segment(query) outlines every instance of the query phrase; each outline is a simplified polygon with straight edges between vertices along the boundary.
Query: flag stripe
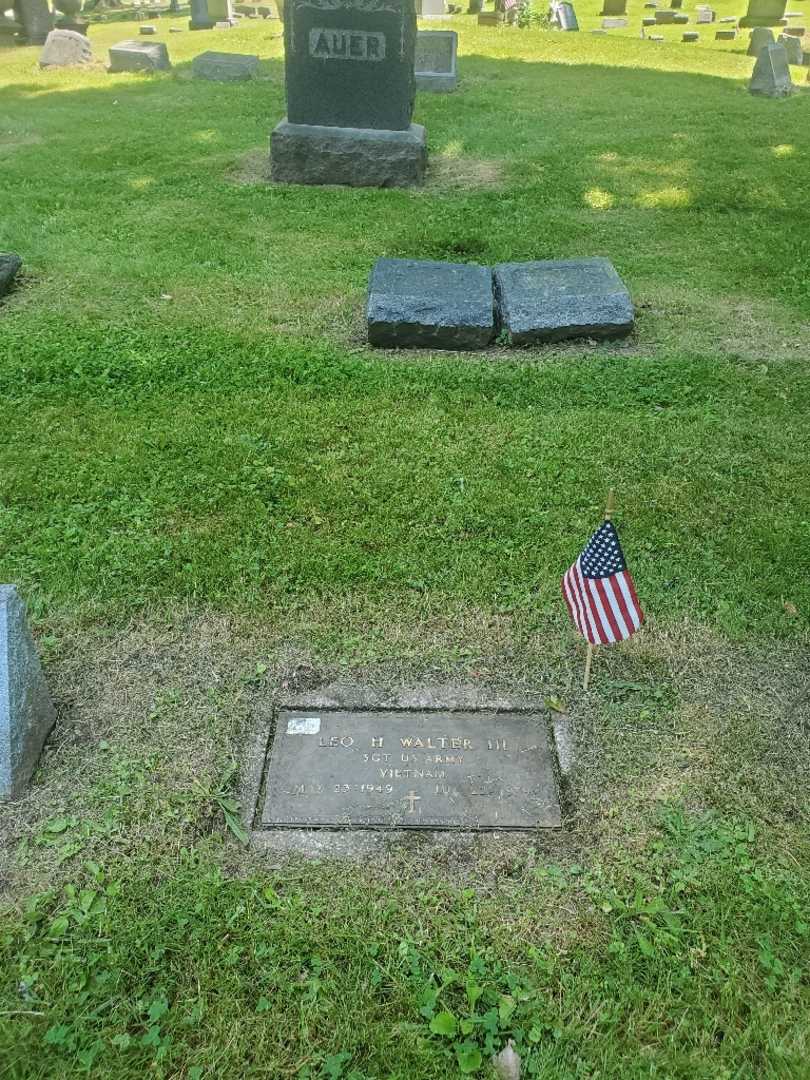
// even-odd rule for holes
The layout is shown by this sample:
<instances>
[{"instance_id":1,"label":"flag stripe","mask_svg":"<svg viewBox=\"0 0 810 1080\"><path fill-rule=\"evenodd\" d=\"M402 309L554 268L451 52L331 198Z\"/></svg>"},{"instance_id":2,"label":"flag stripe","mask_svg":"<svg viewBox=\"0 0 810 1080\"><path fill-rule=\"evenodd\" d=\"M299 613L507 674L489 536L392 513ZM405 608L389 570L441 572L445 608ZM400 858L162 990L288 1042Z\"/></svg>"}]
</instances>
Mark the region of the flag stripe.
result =
<instances>
[{"instance_id":1,"label":"flag stripe","mask_svg":"<svg viewBox=\"0 0 810 1080\"><path fill-rule=\"evenodd\" d=\"M581 599L578 592L574 566L571 566L566 575L568 586L570 596L576 610L575 624L580 633L587 638L587 625Z\"/></svg>"},{"instance_id":2,"label":"flag stripe","mask_svg":"<svg viewBox=\"0 0 810 1080\"><path fill-rule=\"evenodd\" d=\"M585 635L592 644L600 644L604 643L598 630L589 599L589 594L584 582L580 564L580 558L575 564L575 571L580 597L582 601L587 619L590 633Z\"/></svg>"},{"instance_id":3,"label":"flag stripe","mask_svg":"<svg viewBox=\"0 0 810 1080\"><path fill-rule=\"evenodd\" d=\"M622 589L621 583L619 579L621 575L617 574L614 583L617 600L619 604L630 634L635 630L631 612L633 606L628 604L625 593Z\"/></svg>"},{"instance_id":4,"label":"flag stripe","mask_svg":"<svg viewBox=\"0 0 810 1080\"><path fill-rule=\"evenodd\" d=\"M600 597L601 603L610 626L613 642L621 640L623 636L611 602L611 598L607 592L606 585L609 581L609 579L595 579L594 583Z\"/></svg>"},{"instance_id":5,"label":"flag stripe","mask_svg":"<svg viewBox=\"0 0 810 1080\"><path fill-rule=\"evenodd\" d=\"M616 575L616 579L626 603L634 629L638 629L641 624L640 613L637 597L635 597L635 591L632 587L632 578L625 572Z\"/></svg>"},{"instance_id":6,"label":"flag stripe","mask_svg":"<svg viewBox=\"0 0 810 1080\"><path fill-rule=\"evenodd\" d=\"M620 604L614 586L613 578L610 577L603 580L602 584L618 628L618 639L623 640L629 637L631 633Z\"/></svg>"},{"instance_id":7,"label":"flag stripe","mask_svg":"<svg viewBox=\"0 0 810 1080\"><path fill-rule=\"evenodd\" d=\"M602 644L615 643L615 638L600 597L595 579L589 578L585 578L586 583L588 588L599 633Z\"/></svg>"},{"instance_id":8,"label":"flag stripe","mask_svg":"<svg viewBox=\"0 0 810 1080\"><path fill-rule=\"evenodd\" d=\"M562 593L569 611L570 618L576 627L581 630L579 617L574 605L573 597L569 592L569 580L570 568L564 576L562 580Z\"/></svg>"}]
</instances>

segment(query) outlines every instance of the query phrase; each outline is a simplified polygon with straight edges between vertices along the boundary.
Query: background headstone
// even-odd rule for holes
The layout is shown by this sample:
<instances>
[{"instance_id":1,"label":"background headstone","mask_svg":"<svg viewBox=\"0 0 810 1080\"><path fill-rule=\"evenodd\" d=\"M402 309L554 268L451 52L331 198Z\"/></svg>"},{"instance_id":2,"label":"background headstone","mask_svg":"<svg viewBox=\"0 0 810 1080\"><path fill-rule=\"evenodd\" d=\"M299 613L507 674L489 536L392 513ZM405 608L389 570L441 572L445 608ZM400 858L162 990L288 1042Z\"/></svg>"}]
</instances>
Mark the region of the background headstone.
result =
<instances>
[{"instance_id":1,"label":"background headstone","mask_svg":"<svg viewBox=\"0 0 810 1080\"><path fill-rule=\"evenodd\" d=\"M627 0L603 0L602 10L600 14L604 17L609 17L622 16L626 14Z\"/></svg>"},{"instance_id":2,"label":"background headstone","mask_svg":"<svg viewBox=\"0 0 810 1080\"><path fill-rule=\"evenodd\" d=\"M606 30L624 28L628 26L628 19L619 17L617 18L611 17L602 19L601 28Z\"/></svg>"},{"instance_id":3,"label":"background headstone","mask_svg":"<svg viewBox=\"0 0 810 1080\"><path fill-rule=\"evenodd\" d=\"M579 27L577 18L573 4L564 1L555 5L556 17L556 23L560 30L572 32L579 31Z\"/></svg>"},{"instance_id":4,"label":"background headstone","mask_svg":"<svg viewBox=\"0 0 810 1080\"><path fill-rule=\"evenodd\" d=\"M167 70L171 69L171 64L165 43L143 43L133 40L118 43L109 49L109 56L110 64L108 70L111 73Z\"/></svg>"},{"instance_id":5,"label":"background headstone","mask_svg":"<svg viewBox=\"0 0 810 1080\"><path fill-rule=\"evenodd\" d=\"M348 184L354 186L406 186L422 182L427 160L425 130L411 122L415 93L414 61L416 38L416 19L413 0L340 0L294 0L285 7L285 63L288 116L276 127L271 138L273 179L283 182Z\"/></svg>"},{"instance_id":6,"label":"background headstone","mask_svg":"<svg viewBox=\"0 0 810 1080\"><path fill-rule=\"evenodd\" d=\"M190 19L188 25L190 30L195 30L212 29L216 21L209 16L207 0L190 0Z\"/></svg>"},{"instance_id":7,"label":"background headstone","mask_svg":"<svg viewBox=\"0 0 810 1080\"><path fill-rule=\"evenodd\" d=\"M41 668L35 645L27 625L25 607L14 586L2 585L0 589L0 798L13 798L21 793L34 771L44 743L55 721L55 712Z\"/></svg>"},{"instance_id":8,"label":"background headstone","mask_svg":"<svg viewBox=\"0 0 810 1080\"><path fill-rule=\"evenodd\" d=\"M423 90L435 92L448 92L456 89L458 79L457 74L457 33L453 31L418 31L415 50L415 74L417 90Z\"/></svg>"},{"instance_id":9,"label":"background headstone","mask_svg":"<svg viewBox=\"0 0 810 1080\"><path fill-rule=\"evenodd\" d=\"M762 49L769 45L774 43L774 36L771 30L765 27L758 27L752 30L747 51L747 55L756 57Z\"/></svg>"},{"instance_id":10,"label":"background headstone","mask_svg":"<svg viewBox=\"0 0 810 1080\"><path fill-rule=\"evenodd\" d=\"M444 19L448 17L448 12L445 0L417 0L417 16L423 19Z\"/></svg>"},{"instance_id":11,"label":"background headstone","mask_svg":"<svg viewBox=\"0 0 810 1080\"><path fill-rule=\"evenodd\" d=\"M715 21L716 15L712 9L708 8L698 8L696 11L696 22L699 24L710 24Z\"/></svg>"},{"instance_id":12,"label":"background headstone","mask_svg":"<svg viewBox=\"0 0 810 1080\"><path fill-rule=\"evenodd\" d=\"M798 65L803 65L804 55L800 38L793 36L784 34L779 37L778 42L784 46L789 64Z\"/></svg>"},{"instance_id":13,"label":"background headstone","mask_svg":"<svg viewBox=\"0 0 810 1080\"><path fill-rule=\"evenodd\" d=\"M682 34L682 41L686 43L690 43L699 41L700 37L699 33L694 31L687 31Z\"/></svg>"},{"instance_id":14,"label":"background headstone","mask_svg":"<svg viewBox=\"0 0 810 1080\"><path fill-rule=\"evenodd\" d=\"M259 55L207 51L192 59L192 76L196 78L225 82L250 80L258 73Z\"/></svg>"},{"instance_id":15,"label":"background headstone","mask_svg":"<svg viewBox=\"0 0 810 1080\"><path fill-rule=\"evenodd\" d=\"M39 65L43 68L90 64L93 60L92 50L89 39L80 34L69 30L55 29L49 33L39 59Z\"/></svg>"},{"instance_id":16,"label":"background headstone","mask_svg":"<svg viewBox=\"0 0 810 1080\"><path fill-rule=\"evenodd\" d=\"M22 261L17 254L0 252L0 297L6 295L13 287L17 275L22 265Z\"/></svg>"},{"instance_id":17,"label":"background headstone","mask_svg":"<svg viewBox=\"0 0 810 1080\"><path fill-rule=\"evenodd\" d=\"M632 330L634 321L633 305L628 291L612 264L605 258L579 259L500 264L494 267L495 298L498 326L508 333L514 345L526 345L575 337L606 338L624 336Z\"/></svg>"},{"instance_id":18,"label":"background headstone","mask_svg":"<svg viewBox=\"0 0 810 1080\"><path fill-rule=\"evenodd\" d=\"M748 0L748 11L738 24L742 28L762 26L778 26L783 21L786 5L786 0Z\"/></svg>"},{"instance_id":19,"label":"background headstone","mask_svg":"<svg viewBox=\"0 0 810 1080\"><path fill-rule=\"evenodd\" d=\"M762 49L757 58L749 86L749 90L752 94L771 97L782 97L787 96L792 92L793 87L788 66L787 56L784 46L774 42Z\"/></svg>"},{"instance_id":20,"label":"background headstone","mask_svg":"<svg viewBox=\"0 0 810 1080\"><path fill-rule=\"evenodd\" d=\"M715 34L715 40L735 40L737 35L736 29L724 29L722 30L717 30Z\"/></svg>"},{"instance_id":21,"label":"background headstone","mask_svg":"<svg viewBox=\"0 0 810 1080\"><path fill-rule=\"evenodd\" d=\"M377 261L370 277L367 310L368 337L372 345L391 348L408 347L466 350L485 348L494 336L492 274L489 268L467 264L383 258Z\"/></svg>"},{"instance_id":22,"label":"background headstone","mask_svg":"<svg viewBox=\"0 0 810 1080\"><path fill-rule=\"evenodd\" d=\"M13 0L13 9L16 20L22 28L21 38L29 45L43 45L53 26L53 17L48 4L48 0Z\"/></svg>"},{"instance_id":23,"label":"background headstone","mask_svg":"<svg viewBox=\"0 0 810 1080\"><path fill-rule=\"evenodd\" d=\"M158 29L153 25L144 24L139 27L139 34L143 36L151 36L156 34Z\"/></svg>"}]
</instances>

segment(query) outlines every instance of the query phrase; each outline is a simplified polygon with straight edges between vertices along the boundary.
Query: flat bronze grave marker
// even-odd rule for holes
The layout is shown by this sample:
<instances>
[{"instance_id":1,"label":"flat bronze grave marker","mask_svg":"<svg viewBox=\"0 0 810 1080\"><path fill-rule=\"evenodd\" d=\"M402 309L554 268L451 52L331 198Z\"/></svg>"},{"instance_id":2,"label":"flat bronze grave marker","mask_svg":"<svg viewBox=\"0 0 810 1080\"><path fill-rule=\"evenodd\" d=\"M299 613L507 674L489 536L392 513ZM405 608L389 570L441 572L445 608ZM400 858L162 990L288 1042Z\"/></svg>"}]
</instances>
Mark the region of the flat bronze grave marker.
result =
<instances>
[{"instance_id":1,"label":"flat bronze grave marker","mask_svg":"<svg viewBox=\"0 0 810 1080\"><path fill-rule=\"evenodd\" d=\"M329 711L280 710L267 771L266 797L261 818L261 826L459 829L529 829L561 826L561 814L546 722L539 715L497 712Z\"/></svg>"}]
</instances>

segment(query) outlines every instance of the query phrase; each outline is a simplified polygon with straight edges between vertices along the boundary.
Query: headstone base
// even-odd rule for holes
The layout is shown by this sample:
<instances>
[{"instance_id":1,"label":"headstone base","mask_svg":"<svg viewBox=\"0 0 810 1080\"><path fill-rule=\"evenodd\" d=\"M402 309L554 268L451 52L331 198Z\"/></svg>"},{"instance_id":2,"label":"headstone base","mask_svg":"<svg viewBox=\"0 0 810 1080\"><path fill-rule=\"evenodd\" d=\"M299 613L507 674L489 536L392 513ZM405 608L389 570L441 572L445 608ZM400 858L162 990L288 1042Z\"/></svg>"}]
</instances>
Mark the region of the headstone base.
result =
<instances>
[{"instance_id":1,"label":"headstone base","mask_svg":"<svg viewBox=\"0 0 810 1080\"><path fill-rule=\"evenodd\" d=\"M458 77L454 74L448 74L416 72L415 77L417 91L423 91L444 93L455 91L458 85Z\"/></svg>"},{"instance_id":2,"label":"headstone base","mask_svg":"<svg viewBox=\"0 0 810 1080\"><path fill-rule=\"evenodd\" d=\"M271 174L274 181L282 183L368 187L406 187L423 184L427 162L426 134L423 125L411 124L407 130L398 131L291 124L284 118L271 134Z\"/></svg>"}]
</instances>

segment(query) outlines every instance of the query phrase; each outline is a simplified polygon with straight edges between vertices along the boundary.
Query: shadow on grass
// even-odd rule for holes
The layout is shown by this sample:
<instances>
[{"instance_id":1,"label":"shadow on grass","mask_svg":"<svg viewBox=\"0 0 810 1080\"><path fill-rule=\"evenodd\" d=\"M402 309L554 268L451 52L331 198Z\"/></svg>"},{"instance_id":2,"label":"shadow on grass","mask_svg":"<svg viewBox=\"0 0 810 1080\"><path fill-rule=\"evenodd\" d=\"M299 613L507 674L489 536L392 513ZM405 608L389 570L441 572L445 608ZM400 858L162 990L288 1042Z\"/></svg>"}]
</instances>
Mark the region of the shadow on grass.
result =
<instances>
[{"instance_id":1,"label":"shadow on grass","mask_svg":"<svg viewBox=\"0 0 810 1080\"><path fill-rule=\"evenodd\" d=\"M341 294L347 290L346 268L369 264L377 254L467 258L482 261L600 253L613 258L624 272L678 291L698 283L704 291L768 296L806 317L809 285L799 270L810 258L810 211L807 207L805 165L810 147L810 94L781 102L752 98L741 81L703 74L474 56L460 58L461 89L449 95L417 94L414 120L427 126L434 180L417 192L285 187L268 184L262 169L242 169L266 155L270 131L285 113L283 60L263 58L259 81L229 84L192 79L190 59L165 75L108 76L104 86L66 88L51 77L12 86L4 94L5 131L0 133L0 192L6 186L8 205L21 207L5 230L12 250L18 224L24 236L84 220L91 232L147 249L143 266L163 264L168 233L182 243L182 228L195 228L193 263L218 257L209 252L256 234L257 224L276 248L293 245L297 257L283 272L291 289L306 266ZM227 204L227 223L212 233Z\"/></svg>"}]
</instances>

